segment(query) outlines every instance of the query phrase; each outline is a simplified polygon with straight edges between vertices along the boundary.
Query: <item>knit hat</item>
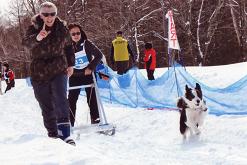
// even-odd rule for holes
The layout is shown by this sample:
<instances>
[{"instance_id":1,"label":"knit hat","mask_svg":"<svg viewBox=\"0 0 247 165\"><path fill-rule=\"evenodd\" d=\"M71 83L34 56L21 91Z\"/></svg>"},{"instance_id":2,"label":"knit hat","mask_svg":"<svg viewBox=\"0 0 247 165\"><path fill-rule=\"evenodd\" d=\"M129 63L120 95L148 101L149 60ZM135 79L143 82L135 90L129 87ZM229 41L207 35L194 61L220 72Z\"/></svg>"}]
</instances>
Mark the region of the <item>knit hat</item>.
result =
<instances>
[{"instance_id":1,"label":"knit hat","mask_svg":"<svg viewBox=\"0 0 247 165\"><path fill-rule=\"evenodd\" d=\"M121 31L117 31L116 34L118 35L122 35L124 33Z\"/></svg>"},{"instance_id":2,"label":"knit hat","mask_svg":"<svg viewBox=\"0 0 247 165\"><path fill-rule=\"evenodd\" d=\"M152 48L152 44L150 43L145 43L145 49L151 49Z\"/></svg>"}]
</instances>

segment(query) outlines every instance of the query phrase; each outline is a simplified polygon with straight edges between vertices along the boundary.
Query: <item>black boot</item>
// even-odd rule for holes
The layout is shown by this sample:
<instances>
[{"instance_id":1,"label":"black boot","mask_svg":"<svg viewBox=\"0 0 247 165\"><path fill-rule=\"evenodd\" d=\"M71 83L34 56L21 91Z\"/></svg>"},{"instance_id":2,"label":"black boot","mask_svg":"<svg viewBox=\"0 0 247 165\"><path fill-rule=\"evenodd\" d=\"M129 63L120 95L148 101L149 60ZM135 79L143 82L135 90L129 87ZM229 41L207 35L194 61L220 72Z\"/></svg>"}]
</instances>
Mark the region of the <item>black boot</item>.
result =
<instances>
[{"instance_id":1,"label":"black boot","mask_svg":"<svg viewBox=\"0 0 247 165\"><path fill-rule=\"evenodd\" d=\"M57 138L59 138L58 134L56 133L58 132L48 132L48 137L56 139Z\"/></svg>"}]
</instances>

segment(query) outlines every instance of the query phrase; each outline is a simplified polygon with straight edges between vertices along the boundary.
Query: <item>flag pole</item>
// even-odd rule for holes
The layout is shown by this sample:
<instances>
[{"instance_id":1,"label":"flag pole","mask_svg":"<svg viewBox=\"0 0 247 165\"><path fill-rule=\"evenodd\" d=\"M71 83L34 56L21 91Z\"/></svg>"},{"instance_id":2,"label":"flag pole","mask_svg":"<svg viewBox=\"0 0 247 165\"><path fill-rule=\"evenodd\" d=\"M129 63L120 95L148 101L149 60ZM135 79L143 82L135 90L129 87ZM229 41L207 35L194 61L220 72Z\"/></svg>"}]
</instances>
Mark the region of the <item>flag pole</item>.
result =
<instances>
[{"instance_id":1,"label":"flag pole","mask_svg":"<svg viewBox=\"0 0 247 165\"><path fill-rule=\"evenodd\" d=\"M0 62L0 95L4 94L2 92L2 77L3 71L2 66L2 62Z\"/></svg>"},{"instance_id":2,"label":"flag pole","mask_svg":"<svg viewBox=\"0 0 247 165\"><path fill-rule=\"evenodd\" d=\"M166 13L166 17L168 20L168 46L169 66L170 64L172 68L173 67L175 75L175 82L177 89L177 94L179 98L179 96L178 82L175 66L175 57L173 57L172 50L173 49L180 51L181 50L178 42L176 30L174 21L173 17L173 13L172 10L168 10L167 15Z\"/></svg>"}]
</instances>

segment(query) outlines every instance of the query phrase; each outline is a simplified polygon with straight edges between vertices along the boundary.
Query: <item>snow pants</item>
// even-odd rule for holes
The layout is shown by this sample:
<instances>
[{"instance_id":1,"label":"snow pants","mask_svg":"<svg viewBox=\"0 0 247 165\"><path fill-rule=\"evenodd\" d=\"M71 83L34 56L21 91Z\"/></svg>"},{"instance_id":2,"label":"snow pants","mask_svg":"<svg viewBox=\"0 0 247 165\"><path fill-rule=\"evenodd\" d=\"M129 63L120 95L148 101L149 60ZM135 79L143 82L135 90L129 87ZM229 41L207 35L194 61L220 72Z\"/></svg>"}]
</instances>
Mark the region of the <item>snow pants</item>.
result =
<instances>
[{"instance_id":1,"label":"snow pants","mask_svg":"<svg viewBox=\"0 0 247 165\"><path fill-rule=\"evenodd\" d=\"M33 81L32 82L33 87L35 96L39 104L42 111L42 113L44 125L48 132L48 136L51 137L57 137L58 135L58 130L57 125L63 124L68 126L69 122L69 104L67 98L67 77L68 76L63 73L56 75L55 77L50 80L45 82Z\"/></svg>"},{"instance_id":2,"label":"snow pants","mask_svg":"<svg viewBox=\"0 0 247 165\"><path fill-rule=\"evenodd\" d=\"M146 69L147 70L147 74L148 80L155 80L154 75L154 70Z\"/></svg>"},{"instance_id":3,"label":"snow pants","mask_svg":"<svg viewBox=\"0 0 247 165\"><path fill-rule=\"evenodd\" d=\"M7 81L6 84L7 86L5 90L5 93L12 88L15 87L15 82L16 81L12 80L8 83Z\"/></svg>"},{"instance_id":4,"label":"snow pants","mask_svg":"<svg viewBox=\"0 0 247 165\"><path fill-rule=\"evenodd\" d=\"M128 71L129 67L129 61L116 61L117 73L117 74L122 75Z\"/></svg>"}]
</instances>

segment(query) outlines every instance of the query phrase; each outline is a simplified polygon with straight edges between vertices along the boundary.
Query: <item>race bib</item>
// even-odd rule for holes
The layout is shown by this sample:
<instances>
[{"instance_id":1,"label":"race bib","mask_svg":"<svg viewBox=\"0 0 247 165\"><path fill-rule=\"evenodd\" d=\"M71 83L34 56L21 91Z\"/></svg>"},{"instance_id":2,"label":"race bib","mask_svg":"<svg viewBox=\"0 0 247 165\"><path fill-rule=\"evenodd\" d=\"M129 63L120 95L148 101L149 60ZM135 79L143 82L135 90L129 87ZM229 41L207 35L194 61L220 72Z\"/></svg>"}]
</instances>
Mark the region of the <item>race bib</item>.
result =
<instances>
[{"instance_id":1,"label":"race bib","mask_svg":"<svg viewBox=\"0 0 247 165\"><path fill-rule=\"evenodd\" d=\"M73 68L78 69L84 69L89 63L85 50L84 48L83 50L76 53L75 54L75 67Z\"/></svg>"}]
</instances>

